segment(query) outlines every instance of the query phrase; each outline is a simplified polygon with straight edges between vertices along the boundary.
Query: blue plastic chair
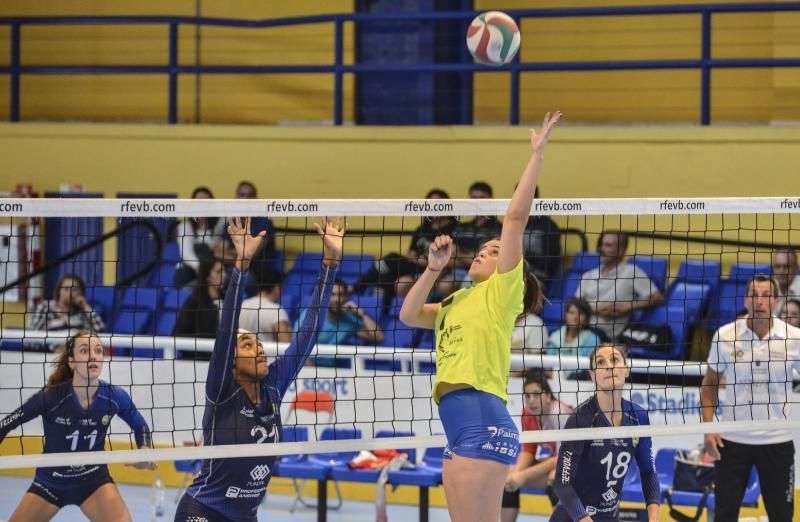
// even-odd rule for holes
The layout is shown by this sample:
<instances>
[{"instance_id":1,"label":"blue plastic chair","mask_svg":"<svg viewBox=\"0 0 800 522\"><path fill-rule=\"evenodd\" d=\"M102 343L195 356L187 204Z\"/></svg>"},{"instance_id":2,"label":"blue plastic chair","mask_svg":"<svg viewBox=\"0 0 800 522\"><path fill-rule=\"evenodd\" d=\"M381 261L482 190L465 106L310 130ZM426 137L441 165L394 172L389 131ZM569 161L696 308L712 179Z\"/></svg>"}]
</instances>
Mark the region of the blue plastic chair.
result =
<instances>
[{"instance_id":1,"label":"blue plastic chair","mask_svg":"<svg viewBox=\"0 0 800 522\"><path fill-rule=\"evenodd\" d=\"M744 282L747 282L751 280L754 275L771 275L772 270L770 264L746 263L735 263L731 268L728 277L728 279Z\"/></svg>"},{"instance_id":2,"label":"blue plastic chair","mask_svg":"<svg viewBox=\"0 0 800 522\"><path fill-rule=\"evenodd\" d=\"M275 468L276 475L286 478L305 480L316 480L318 492L316 508L320 519L325 518L324 512L328 508L327 501L327 482L330 477L331 469L338 464L349 462L358 452L343 452L341 453L323 453L305 456L296 460L278 462ZM323 429L319 440L339 440L360 439L362 435L360 430L350 428L331 427ZM297 502L307 507L313 507L312 503L308 503L299 492L298 497L289 512L294 512ZM330 507L334 509L341 508L343 501L338 485L334 483L336 493L338 501L336 505ZM296 486L302 491L303 482Z\"/></svg>"},{"instance_id":3,"label":"blue plastic chair","mask_svg":"<svg viewBox=\"0 0 800 522\"><path fill-rule=\"evenodd\" d=\"M288 274L311 274L314 278L319 272L323 257L323 253L309 252L300 252L295 259L293 264Z\"/></svg>"},{"instance_id":4,"label":"blue plastic chair","mask_svg":"<svg viewBox=\"0 0 800 522\"><path fill-rule=\"evenodd\" d=\"M99 314L105 325L110 326L113 321L116 292L116 288L112 286L96 286L94 287L87 287L85 295L86 299L91 305L94 311Z\"/></svg>"},{"instance_id":5,"label":"blue plastic chair","mask_svg":"<svg viewBox=\"0 0 800 522\"><path fill-rule=\"evenodd\" d=\"M191 290L184 288L180 289L174 288L159 289L161 296L159 300L160 306L157 315L156 328L155 335L162 336L171 336L174 328L178 313L183 306L185 302L191 294Z\"/></svg>"},{"instance_id":6,"label":"blue plastic chair","mask_svg":"<svg viewBox=\"0 0 800 522\"><path fill-rule=\"evenodd\" d=\"M725 279L720 282L716 295L711 300L706 318L706 327L710 329L716 329L727 323L734 321L739 314L745 311L744 300L747 284L747 280L743 281L734 279Z\"/></svg>"},{"instance_id":7,"label":"blue plastic chair","mask_svg":"<svg viewBox=\"0 0 800 522\"><path fill-rule=\"evenodd\" d=\"M645 271L658 288L662 295L666 288L666 281L668 270L668 263L667 259L663 257L644 255L635 255L630 258L632 263Z\"/></svg>"},{"instance_id":8,"label":"blue plastic chair","mask_svg":"<svg viewBox=\"0 0 800 522\"><path fill-rule=\"evenodd\" d=\"M155 325L152 319L158 307L158 293L156 288L132 287L126 289L119 304L112 331L118 333L137 335L155 335ZM147 356L151 355L152 351L147 351Z\"/></svg>"},{"instance_id":9,"label":"blue plastic chair","mask_svg":"<svg viewBox=\"0 0 800 522\"><path fill-rule=\"evenodd\" d=\"M600 257L599 253L586 251L587 252L580 252L576 253L570 266L569 271L575 271L581 273L600 267Z\"/></svg>"},{"instance_id":10,"label":"blue plastic chair","mask_svg":"<svg viewBox=\"0 0 800 522\"><path fill-rule=\"evenodd\" d=\"M358 281L362 275L366 273L375 266L375 260L374 256L363 254L349 254L343 255L339 265L339 274L341 278L346 284L351 285Z\"/></svg>"},{"instance_id":11,"label":"blue plastic chair","mask_svg":"<svg viewBox=\"0 0 800 522\"><path fill-rule=\"evenodd\" d=\"M423 455L422 463L418 464L415 469L403 469L389 472L388 483L397 486L405 485L410 486L415 486L419 488L419 520L427 520L429 511L429 488L433 487L437 487L442 484L443 448L428 448Z\"/></svg>"},{"instance_id":12,"label":"blue plastic chair","mask_svg":"<svg viewBox=\"0 0 800 522\"><path fill-rule=\"evenodd\" d=\"M376 483L382 469L351 469L345 462L336 465L331 470L331 477L333 480L345 482ZM375 433L375 438L387 438L413 436L413 432L391 431L382 430ZM410 462L414 462L416 458L416 451L413 449L404 449L399 451L407 453Z\"/></svg>"},{"instance_id":13,"label":"blue plastic chair","mask_svg":"<svg viewBox=\"0 0 800 522\"><path fill-rule=\"evenodd\" d=\"M676 280L689 283L709 285L712 293L716 290L721 276L721 264L717 261L691 259L687 259L680 264Z\"/></svg>"}]
</instances>

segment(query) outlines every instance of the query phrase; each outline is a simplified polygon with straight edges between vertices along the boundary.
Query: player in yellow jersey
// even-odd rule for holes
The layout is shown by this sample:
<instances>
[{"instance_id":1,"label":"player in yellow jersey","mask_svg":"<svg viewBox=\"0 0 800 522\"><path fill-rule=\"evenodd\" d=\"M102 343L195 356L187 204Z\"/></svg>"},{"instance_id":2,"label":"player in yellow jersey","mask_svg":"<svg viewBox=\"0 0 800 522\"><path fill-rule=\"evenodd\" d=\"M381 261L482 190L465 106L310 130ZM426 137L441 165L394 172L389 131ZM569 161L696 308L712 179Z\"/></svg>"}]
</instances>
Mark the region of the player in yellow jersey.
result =
<instances>
[{"instance_id":1,"label":"player in yellow jersey","mask_svg":"<svg viewBox=\"0 0 800 522\"><path fill-rule=\"evenodd\" d=\"M448 264L453 252L453 240L448 236L438 236L429 249L428 266L407 295L401 309L400 318L406 325L436 330L437 374L433 392L447 439L443 472L446 498L451 519L456 522L499 521L502 495L509 468L515 462L519 448L519 433L505 406L507 381L510 369L510 346L515 320L523 310L526 275L523 266L523 233L527 224L546 144L551 131L561 117L561 112L545 116L541 133L531 130L532 154L506 211L500 238L491 240L482 245L472 262L469 273L475 283L472 287L459 290L439 304L425 304L426 299L442 269Z\"/></svg>"}]
</instances>

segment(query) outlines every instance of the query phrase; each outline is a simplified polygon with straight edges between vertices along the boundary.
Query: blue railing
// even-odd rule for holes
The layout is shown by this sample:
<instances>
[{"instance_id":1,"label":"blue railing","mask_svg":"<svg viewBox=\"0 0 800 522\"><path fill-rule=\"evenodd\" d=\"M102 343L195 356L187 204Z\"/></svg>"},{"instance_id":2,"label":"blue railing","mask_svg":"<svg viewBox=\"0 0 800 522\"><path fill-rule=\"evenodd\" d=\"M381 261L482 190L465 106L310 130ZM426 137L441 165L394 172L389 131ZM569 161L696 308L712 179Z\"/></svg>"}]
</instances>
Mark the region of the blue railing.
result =
<instances>
[{"instance_id":1,"label":"blue railing","mask_svg":"<svg viewBox=\"0 0 800 522\"><path fill-rule=\"evenodd\" d=\"M168 74L168 123L177 123L178 92L177 83L179 74L251 74L326 73L334 75L333 123L340 126L343 121L343 75L382 72L432 73L455 72L508 71L511 75L509 124L519 124L520 73L534 71L596 71L674 69L701 69L700 103L700 124L709 125L711 121L711 70L715 68L745 68L800 67L800 58L741 58L713 59L711 55L712 39L712 15L716 13L755 13L800 11L800 1L780 4L755 3L734 5L720 4L592 8L509 10L509 14L519 21L525 18L565 18L569 17L666 15L695 14L701 17L701 42L699 59L619 61L543 62L520 62L518 57L510 64L500 67L461 63L405 65L344 65L343 60L343 26L345 22L366 23L401 21L469 21L475 16L475 12L445 12L381 15L360 13L310 16L263 20L254 20L177 16L114 16L0 17L0 25L10 25L11 50L10 65L0 67L0 73L10 74L10 121L20 122L20 77L24 74L54 75L61 74ZM245 28L262 28L321 23L334 23L333 64L326 65L179 65L178 60L178 32L181 25ZM21 63L21 27L35 25L167 25L169 29L168 65L101 66L87 65L44 65L28 66Z\"/></svg>"}]
</instances>

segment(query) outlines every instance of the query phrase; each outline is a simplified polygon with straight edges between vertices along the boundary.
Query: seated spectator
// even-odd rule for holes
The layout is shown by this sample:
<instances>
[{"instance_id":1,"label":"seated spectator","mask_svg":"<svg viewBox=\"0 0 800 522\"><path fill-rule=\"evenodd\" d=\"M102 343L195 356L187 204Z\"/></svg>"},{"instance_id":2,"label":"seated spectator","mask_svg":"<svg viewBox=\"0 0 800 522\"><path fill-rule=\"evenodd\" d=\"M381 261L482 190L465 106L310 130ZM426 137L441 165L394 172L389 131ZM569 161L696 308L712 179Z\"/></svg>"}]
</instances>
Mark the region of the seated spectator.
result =
<instances>
[{"instance_id":1,"label":"seated spectator","mask_svg":"<svg viewBox=\"0 0 800 522\"><path fill-rule=\"evenodd\" d=\"M589 327L589 323L592 312L590 305L583 299L572 297L565 302L565 324L551 334L547 341L547 354L559 356L573 356L588 357L591 353L602 341Z\"/></svg>"},{"instance_id":2,"label":"seated spectator","mask_svg":"<svg viewBox=\"0 0 800 522\"><path fill-rule=\"evenodd\" d=\"M343 281L337 281L333 287L328 309L324 321L319 330L318 343L331 345L346 344L353 344L358 338L370 344L377 344L383 342L384 334L375 321L352 301L347 299L347 287ZM304 310L295 324L295 330L298 330L303 321L306 312Z\"/></svg>"},{"instance_id":3,"label":"seated spectator","mask_svg":"<svg viewBox=\"0 0 800 522\"><path fill-rule=\"evenodd\" d=\"M664 299L657 287L640 267L628 262L625 254L628 244L627 235L621 232L606 232L601 233L598 243L598 250L600 254L600 266L583 274L575 296L585 299L590 305L593 313L591 323L604 333L609 339L615 339L624 329L634 311L652 308L662 303Z\"/></svg>"},{"instance_id":4,"label":"seated spectator","mask_svg":"<svg viewBox=\"0 0 800 522\"><path fill-rule=\"evenodd\" d=\"M217 259L207 258L200 261L197 281L193 292L187 299L178 314L173 332L173 336L190 337L215 338L218 330L224 273L222 262Z\"/></svg>"},{"instance_id":5,"label":"seated spectator","mask_svg":"<svg viewBox=\"0 0 800 522\"><path fill-rule=\"evenodd\" d=\"M70 336L82 330L88 330L94 333L102 332L105 326L99 314L95 312L87 301L85 295L85 283L78 275L69 273L62 276L56 283L52 300L42 301L28 317L27 328L35 330L43 330L49 332L64 331L65 335Z\"/></svg>"},{"instance_id":6,"label":"seated spectator","mask_svg":"<svg viewBox=\"0 0 800 522\"><path fill-rule=\"evenodd\" d=\"M786 303L787 299L791 296L800 296L800 276L798 276L798 261L796 252L793 249L786 248L773 251L771 269L773 277L779 285L780 297L775 312L776 316L780 315Z\"/></svg>"},{"instance_id":7,"label":"seated spectator","mask_svg":"<svg viewBox=\"0 0 800 522\"><path fill-rule=\"evenodd\" d=\"M544 352L547 339L547 331L543 321L537 314L541 311L542 301L534 302L531 296L541 295L539 280L528 271L527 279L525 306L523 313L518 316L512 333L511 346L512 352L521 350L524 355L538 355Z\"/></svg>"},{"instance_id":8,"label":"seated spectator","mask_svg":"<svg viewBox=\"0 0 800 522\"><path fill-rule=\"evenodd\" d=\"M785 303L780 317L783 321L792 326L800 328L800 300L790 297Z\"/></svg>"},{"instance_id":9,"label":"seated spectator","mask_svg":"<svg viewBox=\"0 0 800 522\"><path fill-rule=\"evenodd\" d=\"M195 280L201 259L213 257L213 252L222 241L225 230L225 220L215 217L197 217L180 221L176 229L176 237L178 242L181 259L173 282L176 287L183 287ZM214 197L210 189L206 187L196 187L191 195L191 199L213 199Z\"/></svg>"},{"instance_id":10,"label":"seated spectator","mask_svg":"<svg viewBox=\"0 0 800 522\"><path fill-rule=\"evenodd\" d=\"M555 475L558 453L557 442L523 443L515 464L508 473L503 496L501 518L501 522L513 522L517 520L520 504L520 489L546 489L553 505L558 502L549 486ZM524 376L524 405L521 421L523 431L534 431L564 428L568 417L573 409L555 399L545 372L541 368L528 369Z\"/></svg>"},{"instance_id":11,"label":"seated spectator","mask_svg":"<svg viewBox=\"0 0 800 522\"><path fill-rule=\"evenodd\" d=\"M438 235L451 235L457 224L456 218L449 216L423 217L422 223L414 232L409 249L406 255L395 253L388 254L378 261L374 267L366 273L356 282L351 290L362 294L371 288L376 289L379 294L383 296L384 307L387 311L396 293L394 287L400 278L406 276L414 278L427 266L427 255L429 246ZM426 196L428 200L449 199L448 193L440 189L431 189Z\"/></svg>"},{"instance_id":12,"label":"seated spectator","mask_svg":"<svg viewBox=\"0 0 800 522\"><path fill-rule=\"evenodd\" d=\"M400 276L395 280L394 291L396 296L405 297L408 293L417 279L413 276L406 274Z\"/></svg>"},{"instance_id":13,"label":"seated spectator","mask_svg":"<svg viewBox=\"0 0 800 522\"><path fill-rule=\"evenodd\" d=\"M281 287L283 277L281 273L269 267L263 267L254 273L259 294L242 302L239 320L239 326L247 331L255 332L263 345L290 342L292 338L291 327L288 315L280 305Z\"/></svg>"},{"instance_id":14,"label":"seated spectator","mask_svg":"<svg viewBox=\"0 0 800 522\"><path fill-rule=\"evenodd\" d=\"M452 235L454 241L456 245L455 262L456 268L468 270L478 249L488 240L500 236L501 224L496 216L475 216L473 220L458 224ZM490 185L485 182L479 181L472 184L469 189L469 198L474 199L492 199L493 191Z\"/></svg>"},{"instance_id":15,"label":"seated spectator","mask_svg":"<svg viewBox=\"0 0 800 522\"><path fill-rule=\"evenodd\" d=\"M533 274L546 286L553 279L557 278L560 272L561 258L560 237L560 229L548 215L536 215L529 218L523 238L523 254ZM539 199L539 191L538 186L535 190L534 198Z\"/></svg>"}]
</instances>

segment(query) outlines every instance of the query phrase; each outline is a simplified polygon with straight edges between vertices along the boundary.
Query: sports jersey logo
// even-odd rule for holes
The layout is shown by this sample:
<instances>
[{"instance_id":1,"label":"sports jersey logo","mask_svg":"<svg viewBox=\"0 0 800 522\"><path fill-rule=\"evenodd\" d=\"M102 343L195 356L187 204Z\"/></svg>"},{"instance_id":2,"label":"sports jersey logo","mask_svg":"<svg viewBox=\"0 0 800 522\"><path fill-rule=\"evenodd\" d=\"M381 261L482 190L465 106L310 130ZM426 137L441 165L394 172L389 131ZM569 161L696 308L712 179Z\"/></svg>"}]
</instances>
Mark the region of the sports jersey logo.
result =
<instances>
[{"instance_id":1,"label":"sports jersey logo","mask_svg":"<svg viewBox=\"0 0 800 522\"><path fill-rule=\"evenodd\" d=\"M102 425L107 427L111 420L111 417L108 415L104 415L101 420Z\"/></svg>"},{"instance_id":2,"label":"sports jersey logo","mask_svg":"<svg viewBox=\"0 0 800 522\"><path fill-rule=\"evenodd\" d=\"M240 413L245 416L249 418L253 418L254 416L254 410L243 407Z\"/></svg>"},{"instance_id":3,"label":"sports jersey logo","mask_svg":"<svg viewBox=\"0 0 800 522\"><path fill-rule=\"evenodd\" d=\"M494 446L491 442L487 442L482 445L482 449L492 451L494 450Z\"/></svg>"},{"instance_id":4,"label":"sports jersey logo","mask_svg":"<svg viewBox=\"0 0 800 522\"><path fill-rule=\"evenodd\" d=\"M251 470L250 475L253 479L258 481L263 480L269 475L270 471L269 467L266 465L258 465Z\"/></svg>"},{"instance_id":5,"label":"sports jersey logo","mask_svg":"<svg viewBox=\"0 0 800 522\"><path fill-rule=\"evenodd\" d=\"M69 426L70 425L71 425L71 418L57 417L54 420L55 423Z\"/></svg>"},{"instance_id":6,"label":"sports jersey logo","mask_svg":"<svg viewBox=\"0 0 800 522\"><path fill-rule=\"evenodd\" d=\"M240 488L234 487L229 487L225 494L225 497L230 498L234 498L234 499L238 497L240 490Z\"/></svg>"},{"instance_id":7,"label":"sports jersey logo","mask_svg":"<svg viewBox=\"0 0 800 522\"><path fill-rule=\"evenodd\" d=\"M602 494L602 498L607 502L611 502L615 500L617 497L617 493L611 488L609 488L606 492Z\"/></svg>"},{"instance_id":8,"label":"sports jersey logo","mask_svg":"<svg viewBox=\"0 0 800 522\"><path fill-rule=\"evenodd\" d=\"M0 428L4 428L23 416L23 412L19 409L18 411L10 415L1 421L0 422ZM58 422L58 416L55 421Z\"/></svg>"}]
</instances>

